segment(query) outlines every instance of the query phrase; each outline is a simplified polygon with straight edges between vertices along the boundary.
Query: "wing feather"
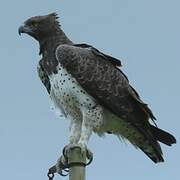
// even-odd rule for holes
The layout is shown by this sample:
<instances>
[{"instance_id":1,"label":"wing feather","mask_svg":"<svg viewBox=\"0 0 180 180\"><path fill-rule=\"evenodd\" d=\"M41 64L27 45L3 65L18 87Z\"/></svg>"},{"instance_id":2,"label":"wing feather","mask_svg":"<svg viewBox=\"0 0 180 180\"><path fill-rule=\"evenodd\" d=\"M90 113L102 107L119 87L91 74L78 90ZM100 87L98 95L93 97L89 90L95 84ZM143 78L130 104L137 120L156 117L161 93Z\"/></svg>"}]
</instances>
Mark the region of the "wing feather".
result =
<instances>
[{"instance_id":1,"label":"wing feather","mask_svg":"<svg viewBox=\"0 0 180 180\"><path fill-rule=\"evenodd\" d=\"M93 97L98 100L100 104L104 106L112 112L117 115L121 118L131 122L139 126L147 127L149 123L148 121L149 117L151 117L145 107L147 105L143 103L136 91L130 86L127 77L123 74L121 70L116 67L113 63L102 56L98 56L93 52L92 48L87 47L87 48L76 46L62 45L58 47L56 53L56 57L67 70L71 74L75 77L81 86Z\"/></svg>"},{"instance_id":2,"label":"wing feather","mask_svg":"<svg viewBox=\"0 0 180 180\"><path fill-rule=\"evenodd\" d=\"M101 52L97 49L90 45L84 43L82 44L75 44L74 46L82 48L88 48L97 56L99 56L107 60L108 61L109 61L114 65L118 67L121 67L122 65L120 60L108 55Z\"/></svg>"},{"instance_id":3,"label":"wing feather","mask_svg":"<svg viewBox=\"0 0 180 180\"><path fill-rule=\"evenodd\" d=\"M121 70L114 64L108 59L103 56L96 55L91 48L87 47L82 47L70 45L60 45L56 51L56 58L87 92L88 93L97 100L99 104L106 108L117 116L131 124L138 132L142 134L144 144L138 144L139 148L147 154L149 154L149 157L155 162L163 161L161 148L151 131L149 120L149 118L154 118L153 114L146 104L141 100L137 92L131 86L127 78ZM152 148L153 158L147 148L146 145Z\"/></svg>"}]
</instances>

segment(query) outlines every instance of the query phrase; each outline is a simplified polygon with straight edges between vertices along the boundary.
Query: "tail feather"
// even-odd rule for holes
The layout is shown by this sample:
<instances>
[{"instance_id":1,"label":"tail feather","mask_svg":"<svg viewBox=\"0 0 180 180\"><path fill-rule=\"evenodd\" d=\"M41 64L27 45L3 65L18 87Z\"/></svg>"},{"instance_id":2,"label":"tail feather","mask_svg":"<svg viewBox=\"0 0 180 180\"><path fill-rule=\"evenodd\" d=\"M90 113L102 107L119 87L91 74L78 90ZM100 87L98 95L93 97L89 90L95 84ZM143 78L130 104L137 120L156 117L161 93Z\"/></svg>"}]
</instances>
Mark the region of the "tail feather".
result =
<instances>
[{"instance_id":1,"label":"tail feather","mask_svg":"<svg viewBox=\"0 0 180 180\"><path fill-rule=\"evenodd\" d=\"M155 155L150 153L146 151L142 148L139 148L154 162L155 163L164 162L164 160L161 154L158 153L158 155L157 153L155 157Z\"/></svg>"},{"instance_id":2,"label":"tail feather","mask_svg":"<svg viewBox=\"0 0 180 180\"><path fill-rule=\"evenodd\" d=\"M167 132L156 127L152 125L151 126L151 131L153 135L156 140L161 142L162 143L167 144L165 145L171 146L172 144L176 143L176 140L174 136Z\"/></svg>"},{"instance_id":3,"label":"tail feather","mask_svg":"<svg viewBox=\"0 0 180 180\"><path fill-rule=\"evenodd\" d=\"M154 163L163 162L164 162L162 151L160 146L158 142L152 142L154 143L147 142L143 144L138 147L151 159Z\"/></svg>"},{"instance_id":4,"label":"tail feather","mask_svg":"<svg viewBox=\"0 0 180 180\"><path fill-rule=\"evenodd\" d=\"M170 146L175 143L176 143L176 140L174 136L167 132L156 127L152 125L150 125L150 129L149 136L151 138L147 138L147 141L146 141L140 145L139 146L139 147L152 161L156 163L160 162L164 162L162 151L159 143L158 142L158 141L167 145Z\"/></svg>"}]
</instances>

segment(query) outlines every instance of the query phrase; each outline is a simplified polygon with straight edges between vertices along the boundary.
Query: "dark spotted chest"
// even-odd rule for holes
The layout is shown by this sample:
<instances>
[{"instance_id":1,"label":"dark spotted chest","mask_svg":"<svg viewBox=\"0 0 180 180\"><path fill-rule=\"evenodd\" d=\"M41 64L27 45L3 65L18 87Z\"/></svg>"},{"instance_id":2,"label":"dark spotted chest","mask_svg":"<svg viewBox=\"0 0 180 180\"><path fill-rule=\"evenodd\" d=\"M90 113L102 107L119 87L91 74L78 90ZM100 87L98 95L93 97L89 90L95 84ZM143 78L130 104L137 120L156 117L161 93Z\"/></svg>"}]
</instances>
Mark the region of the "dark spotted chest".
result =
<instances>
[{"instance_id":1,"label":"dark spotted chest","mask_svg":"<svg viewBox=\"0 0 180 180\"><path fill-rule=\"evenodd\" d=\"M49 76L51 87L51 92L52 90L55 97L58 101L63 109L64 112L69 115L76 119L79 118L77 119L81 118L82 114L83 108L93 108L91 107L95 106L95 102L93 98L86 93L86 92L70 74L60 65L58 65L56 71L57 69L57 73L53 73L50 75Z\"/></svg>"}]
</instances>

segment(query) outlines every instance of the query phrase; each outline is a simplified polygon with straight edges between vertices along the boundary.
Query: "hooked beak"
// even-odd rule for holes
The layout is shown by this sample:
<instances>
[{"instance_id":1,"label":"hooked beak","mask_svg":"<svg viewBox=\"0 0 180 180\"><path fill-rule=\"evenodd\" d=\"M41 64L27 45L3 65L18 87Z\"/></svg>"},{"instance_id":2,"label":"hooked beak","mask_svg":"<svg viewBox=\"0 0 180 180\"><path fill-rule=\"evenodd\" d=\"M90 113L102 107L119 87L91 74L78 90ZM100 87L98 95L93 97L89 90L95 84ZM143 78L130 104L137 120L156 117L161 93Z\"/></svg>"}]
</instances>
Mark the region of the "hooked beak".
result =
<instances>
[{"instance_id":1,"label":"hooked beak","mask_svg":"<svg viewBox=\"0 0 180 180\"><path fill-rule=\"evenodd\" d=\"M23 25L19 27L18 32L20 36L22 33L32 34L33 33L32 29L28 26L27 25Z\"/></svg>"}]
</instances>

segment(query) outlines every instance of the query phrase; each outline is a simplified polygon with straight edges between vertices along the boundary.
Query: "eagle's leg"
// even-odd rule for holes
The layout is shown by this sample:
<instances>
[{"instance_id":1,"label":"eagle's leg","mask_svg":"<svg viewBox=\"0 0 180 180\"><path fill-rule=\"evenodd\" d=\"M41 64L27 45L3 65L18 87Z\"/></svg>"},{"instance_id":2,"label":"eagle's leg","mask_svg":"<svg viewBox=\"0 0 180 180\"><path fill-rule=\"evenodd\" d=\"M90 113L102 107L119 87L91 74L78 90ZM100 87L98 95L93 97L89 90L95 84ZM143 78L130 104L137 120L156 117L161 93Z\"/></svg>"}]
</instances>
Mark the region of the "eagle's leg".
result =
<instances>
[{"instance_id":1,"label":"eagle's leg","mask_svg":"<svg viewBox=\"0 0 180 180\"><path fill-rule=\"evenodd\" d=\"M70 150L72 148L79 146L78 144L81 134L81 125L82 127L80 119L79 121L74 119L72 119L70 125L69 129L70 131L69 140L69 144L64 147L63 151L63 155L66 156L68 150Z\"/></svg>"},{"instance_id":2,"label":"eagle's leg","mask_svg":"<svg viewBox=\"0 0 180 180\"><path fill-rule=\"evenodd\" d=\"M88 109L84 109L83 114L83 119L81 129L81 133L80 138L78 142L78 143L81 148L82 154L85 150L88 158L88 159L91 158L92 158L92 153L87 147L88 142L93 131L92 120L93 120L91 116L92 110Z\"/></svg>"},{"instance_id":3,"label":"eagle's leg","mask_svg":"<svg viewBox=\"0 0 180 180\"><path fill-rule=\"evenodd\" d=\"M102 113L103 115L103 110L101 106L95 104L93 107L85 108L83 112L83 118L81 130L81 134L80 139L78 143L82 145L85 148L88 143L89 139L93 131L93 129L99 129L97 128L101 127L103 120Z\"/></svg>"},{"instance_id":4,"label":"eagle's leg","mask_svg":"<svg viewBox=\"0 0 180 180\"><path fill-rule=\"evenodd\" d=\"M88 159L92 159L92 154L91 152L87 147L88 142L93 130L92 125L92 120L91 116L90 116L92 112L88 109L82 112L82 121L77 121L73 120L71 121L70 132L70 143L65 147L63 151L63 154L65 157L69 150L75 147L79 147L81 149L82 155L85 151Z\"/></svg>"},{"instance_id":5,"label":"eagle's leg","mask_svg":"<svg viewBox=\"0 0 180 180\"><path fill-rule=\"evenodd\" d=\"M86 122L83 121L81 131L81 136L79 140L78 145L80 146L82 154L85 150L86 154L86 155L89 160L88 164L91 163L91 162L93 158L93 154L87 147L88 142L90 137L92 133L92 127L87 125Z\"/></svg>"},{"instance_id":6,"label":"eagle's leg","mask_svg":"<svg viewBox=\"0 0 180 180\"><path fill-rule=\"evenodd\" d=\"M71 120L70 126L69 130L70 129L69 142L72 146L72 144L77 144L80 138L81 132L81 122L77 120Z\"/></svg>"},{"instance_id":7,"label":"eagle's leg","mask_svg":"<svg viewBox=\"0 0 180 180\"><path fill-rule=\"evenodd\" d=\"M68 149L70 149L74 147L75 146L77 146L79 140L81 135L81 122L80 120L72 119L71 120L71 121L69 129L70 132L69 137L69 144L64 147L63 151L63 155L67 154Z\"/></svg>"},{"instance_id":8,"label":"eagle's leg","mask_svg":"<svg viewBox=\"0 0 180 180\"><path fill-rule=\"evenodd\" d=\"M56 166L57 172L61 174L62 170L62 164L66 166L66 165L68 166L67 161L68 163L67 155L69 151L70 150L76 147L79 147L82 153L86 152L87 159L90 161L86 164L90 164L91 163L93 158L93 154L87 147L88 142L93 130L92 125L92 120L94 120L95 119L91 117L93 116L90 116L92 112L89 109L88 112L86 111L83 112L83 120L81 121L75 120L71 120L70 129L69 144L63 148L63 154L61 157L57 162Z\"/></svg>"},{"instance_id":9,"label":"eagle's leg","mask_svg":"<svg viewBox=\"0 0 180 180\"><path fill-rule=\"evenodd\" d=\"M70 118L71 119L70 123L69 132L70 130L69 140L69 144L64 147L63 151L63 155L57 160L56 167L56 172L62 175L63 175L63 171L67 169L65 168L68 168L68 161L67 154L69 150L77 146L78 142L80 138L81 132L81 121L79 120L74 119Z\"/></svg>"},{"instance_id":10,"label":"eagle's leg","mask_svg":"<svg viewBox=\"0 0 180 180\"><path fill-rule=\"evenodd\" d=\"M73 147L78 147L80 148L82 153L86 152L87 155L90 154L89 157L92 153L87 148L87 144L91 134L92 134L92 128L85 125L83 121L82 125L80 124L72 123L72 125L70 127L70 133L69 142L71 142L67 145L65 147L63 150L63 154L66 158L66 155L70 149L75 148Z\"/></svg>"},{"instance_id":11,"label":"eagle's leg","mask_svg":"<svg viewBox=\"0 0 180 180\"><path fill-rule=\"evenodd\" d=\"M81 135L79 140L78 143L81 147L82 151L86 151L87 149L87 145L90 137L92 133L92 127L86 124L87 123L83 121L81 129Z\"/></svg>"}]
</instances>

